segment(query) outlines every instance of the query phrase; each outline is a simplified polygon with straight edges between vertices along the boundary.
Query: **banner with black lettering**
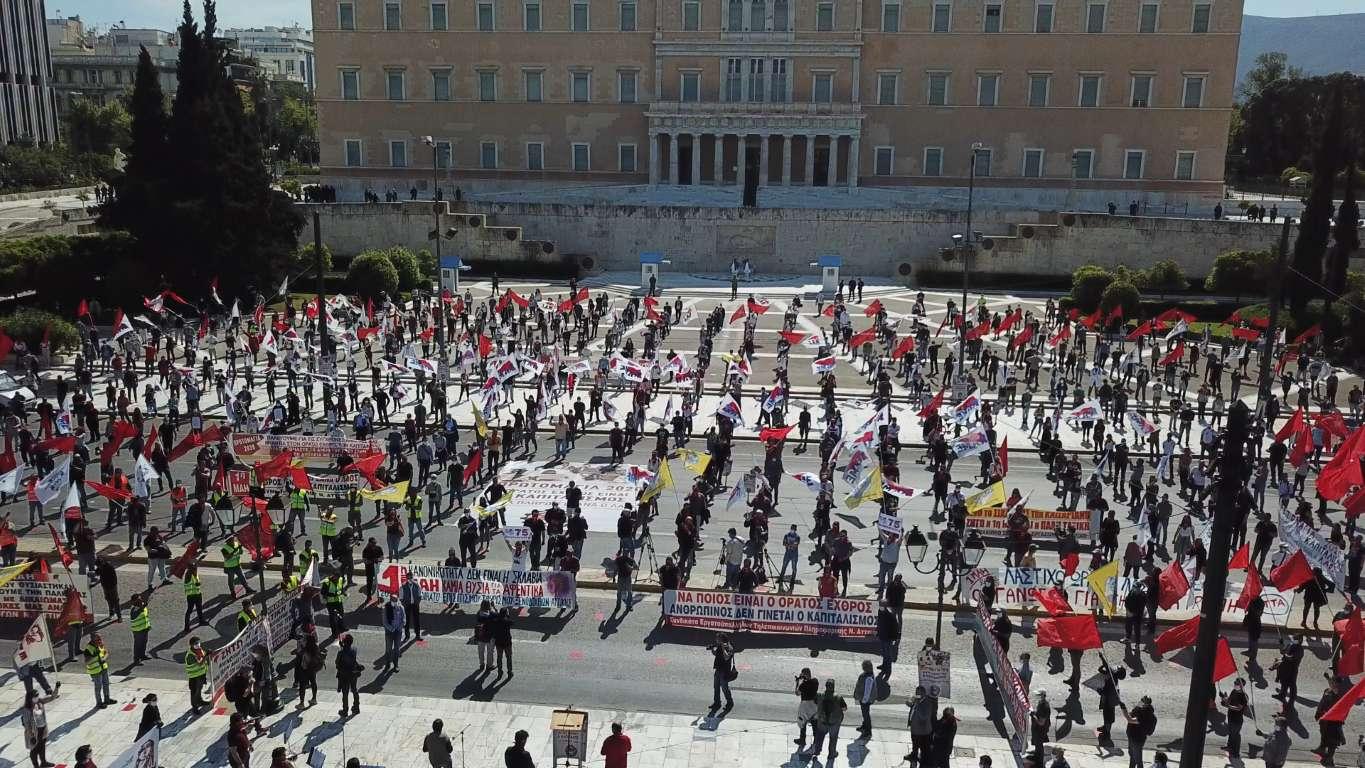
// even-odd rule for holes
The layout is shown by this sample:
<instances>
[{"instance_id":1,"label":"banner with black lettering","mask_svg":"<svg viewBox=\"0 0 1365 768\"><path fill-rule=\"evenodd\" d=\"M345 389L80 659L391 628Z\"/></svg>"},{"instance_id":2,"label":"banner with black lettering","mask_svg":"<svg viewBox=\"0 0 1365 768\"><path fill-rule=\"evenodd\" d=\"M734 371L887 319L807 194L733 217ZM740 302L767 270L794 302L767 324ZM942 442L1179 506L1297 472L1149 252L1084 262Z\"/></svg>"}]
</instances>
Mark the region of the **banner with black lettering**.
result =
<instances>
[{"instance_id":1,"label":"banner with black lettering","mask_svg":"<svg viewBox=\"0 0 1365 768\"><path fill-rule=\"evenodd\" d=\"M877 602L872 600L764 593L740 593L720 590L666 590L663 595L663 612L668 625L729 632L740 631L779 634L829 635L844 637L865 637L873 635L876 629Z\"/></svg>"}]
</instances>

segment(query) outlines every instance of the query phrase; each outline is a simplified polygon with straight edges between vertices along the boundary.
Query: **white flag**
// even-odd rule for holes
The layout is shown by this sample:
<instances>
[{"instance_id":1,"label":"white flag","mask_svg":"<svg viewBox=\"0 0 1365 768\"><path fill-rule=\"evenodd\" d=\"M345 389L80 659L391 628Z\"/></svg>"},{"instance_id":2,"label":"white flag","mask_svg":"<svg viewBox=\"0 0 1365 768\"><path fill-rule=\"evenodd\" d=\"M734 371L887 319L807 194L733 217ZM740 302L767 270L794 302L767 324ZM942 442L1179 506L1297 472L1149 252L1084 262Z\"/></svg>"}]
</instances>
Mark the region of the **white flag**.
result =
<instances>
[{"instance_id":1,"label":"white flag","mask_svg":"<svg viewBox=\"0 0 1365 768\"><path fill-rule=\"evenodd\" d=\"M12 496L18 496L20 487L21 479L27 474L28 466L20 464L14 469L0 476L0 492Z\"/></svg>"},{"instance_id":2,"label":"white flag","mask_svg":"<svg viewBox=\"0 0 1365 768\"><path fill-rule=\"evenodd\" d=\"M66 497L66 499L62 507L64 513L75 508L78 512L81 510L81 502L80 489L78 484L72 483Z\"/></svg>"},{"instance_id":3,"label":"white flag","mask_svg":"<svg viewBox=\"0 0 1365 768\"><path fill-rule=\"evenodd\" d=\"M35 492L40 503L45 506L66 491L69 484L71 456L66 456L56 468L37 483Z\"/></svg>"},{"instance_id":4,"label":"white flag","mask_svg":"<svg viewBox=\"0 0 1365 768\"><path fill-rule=\"evenodd\" d=\"M134 329L129 318L126 314L120 314L118 322L114 330L113 339L117 340L126 334L131 333Z\"/></svg>"},{"instance_id":5,"label":"white flag","mask_svg":"<svg viewBox=\"0 0 1365 768\"><path fill-rule=\"evenodd\" d=\"M239 301L235 299L230 312L230 318L240 318L241 316L239 305Z\"/></svg>"},{"instance_id":6,"label":"white flag","mask_svg":"<svg viewBox=\"0 0 1365 768\"><path fill-rule=\"evenodd\" d=\"M45 661L56 662L47 625L46 616L40 614L26 632L13 656L13 667L17 670L25 666Z\"/></svg>"},{"instance_id":7,"label":"white flag","mask_svg":"<svg viewBox=\"0 0 1365 768\"><path fill-rule=\"evenodd\" d=\"M1185 333L1188 329L1188 325L1184 319L1180 319L1177 323L1166 336L1165 340L1169 342Z\"/></svg>"}]
</instances>

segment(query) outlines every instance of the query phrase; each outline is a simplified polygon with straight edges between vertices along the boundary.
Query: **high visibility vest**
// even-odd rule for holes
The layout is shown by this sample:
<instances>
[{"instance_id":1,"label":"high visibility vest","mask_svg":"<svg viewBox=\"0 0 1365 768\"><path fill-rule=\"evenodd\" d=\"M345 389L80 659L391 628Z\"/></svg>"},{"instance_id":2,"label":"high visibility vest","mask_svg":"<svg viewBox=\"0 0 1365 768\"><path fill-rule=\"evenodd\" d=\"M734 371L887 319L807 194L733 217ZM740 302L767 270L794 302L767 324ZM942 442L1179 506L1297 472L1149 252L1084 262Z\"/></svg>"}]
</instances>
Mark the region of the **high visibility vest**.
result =
<instances>
[{"instance_id":1,"label":"high visibility vest","mask_svg":"<svg viewBox=\"0 0 1365 768\"><path fill-rule=\"evenodd\" d=\"M337 532L335 516L320 517L320 535L325 538L331 538L336 536Z\"/></svg>"},{"instance_id":2,"label":"high visibility vest","mask_svg":"<svg viewBox=\"0 0 1365 768\"><path fill-rule=\"evenodd\" d=\"M151 625L149 609L145 606L139 609L134 609L131 619L130 628L133 633L149 631Z\"/></svg>"},{"instance_id":3,"label":"high visibility vest","mask_svg":"<svg viewBox=\"0 0 1365 768\"><path fill-rule=\"evenodd\" d=\"M237 615L237 623L239 631L247 626L258 618L258 614L250 610L242 609Z\"/></svg>"},{"instance_id":4,"label":"high visibility vest","mask_svg":"<svg viewBox=\"0 0 1365 768\"><path fill-rule=\"evenodd\" d=\"M224 570L231 569L240 567L240 561L243 551L243 546L239 543L230 543L225 545L221 548L221 552L224 558Z\"/></svg>"},{"instance_id":5,"label":"high visibility vest","mask_svg":"<svg viewBox=\"0 0 1365 768\"><path fill-rule=\"evenodd\" d=\"M422 503L419 497L413 496L408 498L405 504L409 513L409 519L414 520L422 520Z\"/></svg>"},{"instance_id":6,"label":"high visibility vest","mask_svg":"<svg viewBox=\"0 0 1365 768\"><path fill-rule=\"evenodd\" d=\"M209 666L207 654L200 650L201 655L197 654L192 650L186 653L184 663L186 676L188 680L193 680L203 678L207 676Z\"/></svg>"},{"instance_id":7,"label":"high visibility vest","mask_svg":"<svg viewBox=\"0 0 1365 768\"><path fill-rule=\"evenodd\" d=\"M106 648L91 643L86 645L83 651L86 661L86 670L89 675L93 677L108 671L108 652Z\"/></svg>"},{"instance_id":8,"label":"high visibility vest","mask_svg":"<svg viewBox=\"0 0 1365 768\"><path fill-rule=\"evenodd\" d=\"M291 592L297 589L300 584L300 579L298 574L294 573L290 573L286 578L283 584L283 591L287 592Z\"/></svg>"},{"instance_id":9,"label":"high visibility vest","mask_svg":"<svg viewBox=\"0 0 1365 768\"><path fill-rule=\"evenodd\" d=\"M319 554L316 550L304 549L298 555L298 573L302 574L307 572L308 568L314 560L318 558Z\"/></svg>"},{"instance_id":10,"label":"high visibility vest","mask_svg":"<svg viewBox=\"0 0 1365 768\"><path fill-rule=\"evenodd\" d=\"M197 596L202 595L201 581L197 574L187 574L183 582L183 587L185 596Z\"/></svg>"},{"instance_id":11,"label":"high visibility vest","mask_svg":"<svg viewBox=\"0 0 1365 768\"><path fill-rule=\"evenodd\" d=\"M306 493L300 489L295 489L290 496L290 507L294 510L304 510L306 507Z\"/></svg>"},{"instance_id":12,"label":"high visibility vest","mask_svg":"<svg viewBox=\"0 0 1365 768\"><path fill-rule=\"evenodd\" d=\"M343 593L344 585L340 578L333 576L323 581L323 589L325 597L325 602L330 605L341 605L343 601Z\"/></svg>"}]
</instances>

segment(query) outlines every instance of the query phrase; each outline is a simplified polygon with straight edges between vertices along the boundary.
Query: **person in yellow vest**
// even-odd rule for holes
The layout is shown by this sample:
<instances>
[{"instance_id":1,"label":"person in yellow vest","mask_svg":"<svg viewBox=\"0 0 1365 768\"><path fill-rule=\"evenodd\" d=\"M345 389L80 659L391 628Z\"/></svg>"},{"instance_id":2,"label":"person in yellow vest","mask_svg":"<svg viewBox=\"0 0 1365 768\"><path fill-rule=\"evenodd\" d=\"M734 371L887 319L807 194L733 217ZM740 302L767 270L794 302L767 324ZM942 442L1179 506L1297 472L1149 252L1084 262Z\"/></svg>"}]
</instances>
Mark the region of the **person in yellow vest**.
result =
<instances>
[{"instance_id":1,"label":"person in yellow vest","mask_svg":"<svg viewBox=\"0 0 1365 768\"><path fill-rule=\"evenodd\" d=\"M319 559L320 555L316 549L314 549L311 539L305 540L304 548L298 554L298 559L297 572L301 578L306 577L309 569Z\"/></svg>"},{"instance_id":2,"label":"person in yellow vest","mask_svg":"<svg viewBox=\"0 0 1365 768\"><path fill-rule=\"evenodd\" d=\"M133 637L133 664L138 666L146 657L146 650L151 625L149 609L144 596L140 593L136 593L131 596L130 615L130 627Z\"/></svg>"},{"instance_id":3,"label":"person in yellow vest","mask_svg":"<svg viewBox=\"0 0 1365 768\"><path fill-rule=\"evenodd\" d=\"M332 545L337 534L337 516L333 508L329 506L323 509L320 514L321 556L325 562L331 558Z\"/></svg>"},{"instance_id":4,"label":"person in yellow vest","mask_svg":"<svg viewBox=\"0 0 1365 768\"><path fill-rule=\"evenodd\" d=\"M295 592L301 586L300 575L295 571L287 571L282 574L281 593L287 599L292 599Z\"/></svg>"},{"instance_id":5,"label":"person in yellow vest","mask_svg":"<svg viewBox=\"0 0 1365 768\"><path fill-rule=\"evenodd\" d=\"M223 558L223 568L228 580L231 597L236 598L236 591L235 582L240 582L246 594L251 594L255 591L248 584L241 567L241 560L244 552L244 548L234 533L228 537L220 551Z\"/></svg>"},{"instance_id":6,"label":"person in yellow vest","mask_svg":"<svg viewBox=\"0 0 1365 768\"><path fill-rule=\"evenodd\" d=\"M197 613L198 626L209 626L203 615L202 582L197 570L197 564L192 563L187 566L183 579L182 585L186 601L186 609L184 617L184 632L188 633L190 629L190 617L192 612Z\"/></svg>"},{"instance_id":7,"label":"person in yellow vest","mask_svg":"<svg viewBox=\"0 0 1365 768\"><path fill-rule=\"evenodd\" d=\"M343 608L346 587L344 579L338 574L334 573L322 580L322 591L328 614L330 628L332 636L336 636L346 631Z\"/></svg>"},{"instance_id":8,"label":"person in yellow vest","mask_svg":"<svg viewBox=\"0 0 1365 768\"><path fill-rule=\"evenodd\" d=\"M428 544L423 523L423 505L419 494L415 489L410 489L408 497L403 501L408 514L408 550L413 549L414 540L417 536L421 538L423 548Z\"/></svg>"},{"instance_id":9,"label":"person in yellow vest","mask_svg":"<svg viewBox=\"0 0 1365 768\"><path fill-rule=\"evenodd\" d=\"M113 700L110 692L108 651L100 634L95 632L84 648L83 653L87 673L90 677L95 691L96 708L102 709L112 704Z\"/></svg>"},{"instance_id":10,"label":"person in yellow vest","mask_svg":"<svg viewBox=\"0 0 1365 768\"><path fill-rule=\"evenodd\" d=\"M259 619L259 613L252 607L250 599L247 598L242 600L242 607L236 617L237 629L239 633L243 630L250 624Z\"/></svg>"},{"instance_id":11,"label":"person in yellow vest","mask_svg":"<svg viewBox=\"0 0 1365 768\"><path fill-rule=\"evenodd\" d=\"M305 522L306 514L310 508L310 503L306 491L294 486L289 493L289 512L285 527L292 535L294 519L298 519L299 535L307 535Z\"/></svg>"},{"instance_id":12,"label":"person in yellow vest","mask_svg":"<svg viewBox=\"0 0 1365 768\"><path fill-rule=\"evenodd\" d=\"M193 715L198 715L201 708L209 706L203 697L203 690L206 684L209 667L209 657L207 652L202 646L198 637L192 637L189 642L190 646L184 657L185 671L189 686L191 698L191 707Z\"/></svg>"}]
</instances>

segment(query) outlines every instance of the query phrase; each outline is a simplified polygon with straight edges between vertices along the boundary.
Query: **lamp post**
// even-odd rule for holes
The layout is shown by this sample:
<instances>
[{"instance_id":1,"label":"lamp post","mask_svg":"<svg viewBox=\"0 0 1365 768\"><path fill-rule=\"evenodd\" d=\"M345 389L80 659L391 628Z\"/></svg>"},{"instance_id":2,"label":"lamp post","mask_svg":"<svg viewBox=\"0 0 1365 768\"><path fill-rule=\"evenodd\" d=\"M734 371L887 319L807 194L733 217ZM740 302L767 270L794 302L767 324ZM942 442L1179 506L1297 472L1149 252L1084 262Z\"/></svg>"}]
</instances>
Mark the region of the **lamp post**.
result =
<instances>
[{"instance_id":1,"label":"lamp post","mask_svg":"<svg viewBox=\"0 0 1365 768\"><path fill-rule=\"evenodd\" d=\"M936 562L927 570L921 569L919 564L925 560L929 546L927 539L917 526L913 526L906 538L906 546L912 565L917 572L927 575L937 572L937 602L935 636L935 650L940 648L946 577L950 567L957 586L956 600L960 600L961 592L961 577L979 565L984 556L986 547L979 534L974 530L969 533L961 548L959 559L963 567L940 547L935 555Z\"/></svg>"},{"instance_id":2,"label":"lamp post","mask_svg":"<svg viewBox=\"0 0 1365 768\"><path fill-rule=\"evenodd\" d=\"M432 207L435 225L430 238L434 240L434 254L439 275L441 259L441 244L442 240L441 223L441 210L444 206L444 201L438 198L438 187L440 160L440 149L434 138L429 135L423 137L424 144L432 148L433 158L432 170L433 174ZM443 298L439 289L436 293L436 300L438 305L437 342L444 356L445 342L446 312Z\"/></svg>"},{"instance_id":3,"label":"lamp post","mask_svg":"<svg viewBox=\"0 0 1365 768\"><path fill-rule=\"evenodd\" d=\"M966 227L965 242L963 236L957 235L953 237L962 265L962 304L960 308L960 321L957 367L958 365L958 381L963 380L965 373L965 347L967 328L967 311L969 280L969 258L973 250L973 241L974 237L972 224L974 196L974 181L978 154L985 149L982 143L976 142L971 145L969 176L969 191L966 218Z\"/></svg>"}]
</instances>

